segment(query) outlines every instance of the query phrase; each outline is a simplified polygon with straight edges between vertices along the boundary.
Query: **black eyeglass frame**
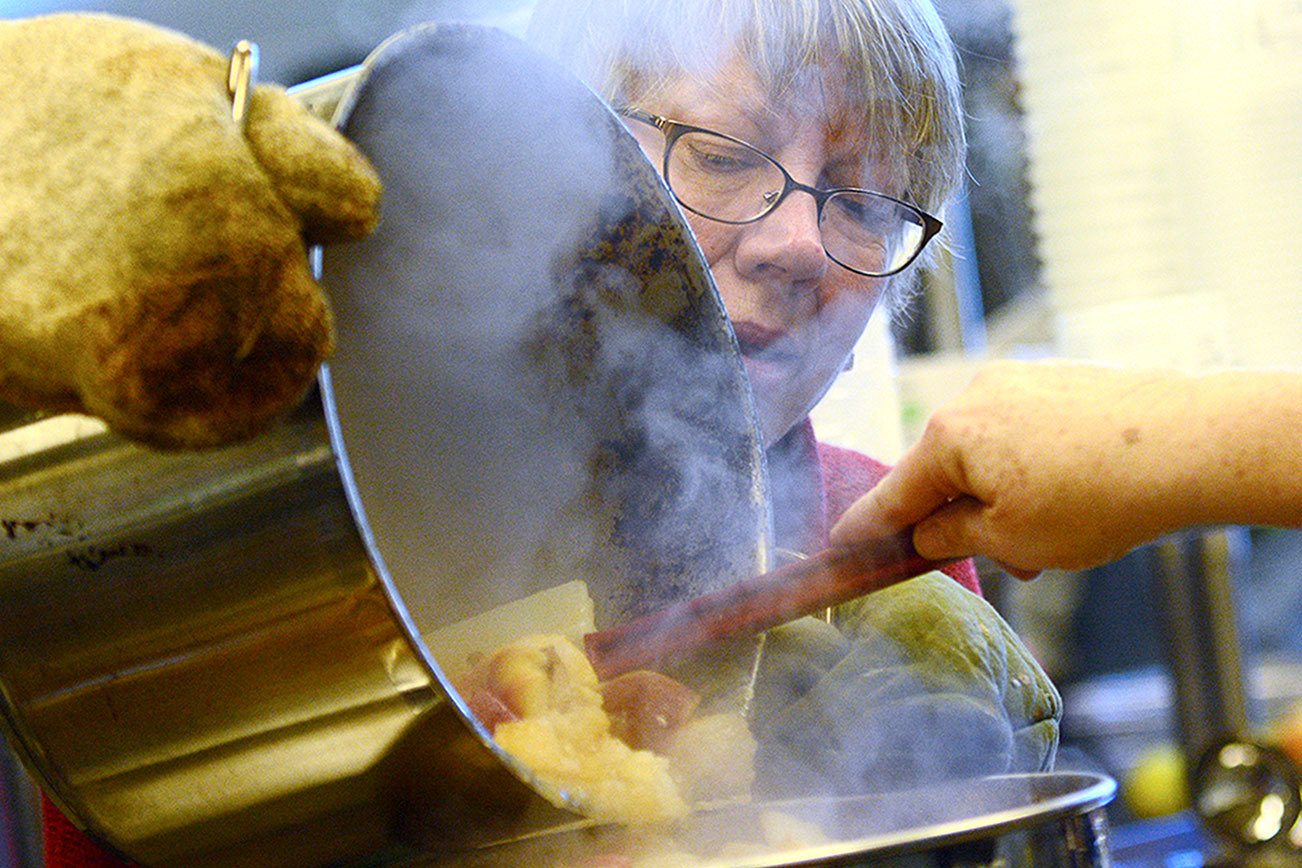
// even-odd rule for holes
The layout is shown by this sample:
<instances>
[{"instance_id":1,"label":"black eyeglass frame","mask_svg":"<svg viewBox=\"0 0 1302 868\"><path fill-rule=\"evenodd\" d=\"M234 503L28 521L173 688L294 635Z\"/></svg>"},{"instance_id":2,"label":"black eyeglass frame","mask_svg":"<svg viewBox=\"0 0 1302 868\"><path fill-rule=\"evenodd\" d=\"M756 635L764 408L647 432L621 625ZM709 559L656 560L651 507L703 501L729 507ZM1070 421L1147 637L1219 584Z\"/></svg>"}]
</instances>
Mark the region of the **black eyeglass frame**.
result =
<instances>
[{"instance_id":1,"label":"black eyeglass frame","mask_svg":"<svg viewBox=\"0 0 1302 868\"><path fill-rule=\"evenodd\" d=\"M915 251L900 265L886 272L870 272L845 264L824 247L825 254L836 264L854 273L870 277L887 277L900 273L913 263L929 243L943 228L943 222L907 201L876 191L851 187L837 187L824 190L800 183L794 179L781 163L761 149L741 139L707 128L684 123L631 107L622 107L615 110L620 115L656 127L666 137L661 173L675 199L685 209L703 218L730 225L745 225L759 221L774 211L792 192L799 191L811 195L815 199L817 216L821 226L825 203L840 194L851 193L867 195L890 201L916 216L923 229L923 233ZM784 180L784 187L759 215L743 220L728 220L705 214L683 201L674 190L669 178L669 156L675 142L684 135L691 132L706 133L745 147L758 154L778 169Z\"/></svg>"}]
</instances>

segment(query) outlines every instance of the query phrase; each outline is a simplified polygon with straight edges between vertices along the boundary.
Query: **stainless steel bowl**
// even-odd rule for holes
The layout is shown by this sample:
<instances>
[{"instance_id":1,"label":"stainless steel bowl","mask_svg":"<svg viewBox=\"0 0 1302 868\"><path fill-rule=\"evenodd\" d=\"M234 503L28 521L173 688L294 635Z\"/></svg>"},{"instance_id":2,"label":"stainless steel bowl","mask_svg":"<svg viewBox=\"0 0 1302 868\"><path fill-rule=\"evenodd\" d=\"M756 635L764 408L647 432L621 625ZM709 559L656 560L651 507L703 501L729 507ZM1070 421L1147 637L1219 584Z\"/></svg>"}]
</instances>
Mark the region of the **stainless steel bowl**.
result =
<instances>
[{"instance_id":1,"label":"stainless steel bowl","mask_svg":"<svg viewBox=\"0 0 1302 868\"><path fill-rule=\"evenodd\" d=\"M718 295L680 214L637 145L603 103L561 70L495 30L430 25L390 39L358 70L340 121L377 166L387 190L375 237L327 252L322 273L338 315L339 349L314 394L285 425L249 444L197 454L168 454L139 449L82 417L14 418L0 432L0 716L9 740L47 791L74 821L119 852L147 864L304 865L481 846L573 820L467 716L426 638L430 631L508 600L576 578L587 580L604 623L765 566L768 520L764 473L748 387Z\"/></svg>"},{"instance_id":2,"label":"stainless steel bowl","mask_svg":"<svg viewBox=\"0 0 1302 868\"><path fill-rule=\"evenodd\" d=\"M412 863L428 866L557 865L637 864L640 859L652 863L753 868L760 866L829 865L893 866L899 868L1002 866L1006 868L1102 868L1110 864L1106 807L1117 789L1113 779L1088 773L1063 772L996 776L955 781L919 789L832 798L812 798L752 805L730 806L698 812L673 829L641 830L586 824L528 837L485 850Z\"/></svg>"}]
</instances>

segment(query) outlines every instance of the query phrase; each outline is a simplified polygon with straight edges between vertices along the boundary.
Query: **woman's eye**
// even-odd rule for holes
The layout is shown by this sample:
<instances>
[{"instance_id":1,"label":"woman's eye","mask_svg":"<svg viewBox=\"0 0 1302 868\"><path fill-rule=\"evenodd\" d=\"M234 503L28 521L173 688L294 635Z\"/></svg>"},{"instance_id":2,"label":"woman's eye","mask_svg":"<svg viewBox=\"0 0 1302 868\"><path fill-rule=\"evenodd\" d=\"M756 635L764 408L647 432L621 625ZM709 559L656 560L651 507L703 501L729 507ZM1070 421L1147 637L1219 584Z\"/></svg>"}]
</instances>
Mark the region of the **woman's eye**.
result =
<instances>
[{"instance_id":1,"label":"woman's eye","mask_svg":"<svg viewBox=\"0 0 1302 868\"><path fill-rule=\"evenodd\" d=\"M749 149L708 143L704 144L694 142L689 144L689 151L695 164L701 169L716 172L736 172L753 170L758 166L762 158Z\"/></svg>"},{"instance_id":2,"label":"woman's eye","mask_svg":"<svg viewBox=\"0 0 1302 868\"><path fill-rule=\"evenodd\" d=\"M883 205L882 201L871 198L854 195L841 195L832 200L847 217L860 224L867 226L882 226L888 224L891 220L893 210Z\"/></svg>"}]
</instances>

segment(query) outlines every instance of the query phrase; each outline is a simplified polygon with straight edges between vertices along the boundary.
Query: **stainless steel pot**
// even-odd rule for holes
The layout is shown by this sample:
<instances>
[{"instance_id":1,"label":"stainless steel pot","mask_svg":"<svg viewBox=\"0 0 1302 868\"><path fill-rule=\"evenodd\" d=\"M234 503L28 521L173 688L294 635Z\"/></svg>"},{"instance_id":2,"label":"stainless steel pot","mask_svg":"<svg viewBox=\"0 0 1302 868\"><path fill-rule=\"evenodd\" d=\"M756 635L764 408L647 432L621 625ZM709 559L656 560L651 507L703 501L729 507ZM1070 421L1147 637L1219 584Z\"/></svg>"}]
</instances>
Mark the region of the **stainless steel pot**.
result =
<instances>
[{"instance_id":1,"label":"stainless steel pot","mask_svg":"<svg viewBox=\"0 0 1302 868\"><path fill-rule=\"evenodd\" d=\"M463 709L426 637L443 625L576 577L588 581L602 624L765 567L769 520L760 445L745 377L719 298L680 214L635 142L600 101L561 70L494 30L430 25L399 34L361 67L340 117L346 131L373 160L387 188L381 225L372 239L328 251L322 271L338 316L338 351L312 397L284 426L249 444L198 454L165 454L136 448L82 417L12 418L0 432L0 716L10 741L65 813L111 847L146 864L302 865L489 844L574 818L538 796L541 786L499 750Z\"/></svg>"},{"instance_id":2,"label":"stainless steel pot","mask_svg":"<svg viewBox=\"0 0 1302 868\"><path fill-rule=\"evenodd\" d=\"M1102 868L1111 864L1105 807L1115 794L1114 780L1093 774L1064 772L997 776L950 782L922 789L835 798L818 798L724 808L696 813L674 830L654 833L587 824L533 836L485 850L412 863L428 866L581 865L652 863L749 868L761 866L828 865L893 866L897 868L994 868Z\"/></svg>"}]
</instances>

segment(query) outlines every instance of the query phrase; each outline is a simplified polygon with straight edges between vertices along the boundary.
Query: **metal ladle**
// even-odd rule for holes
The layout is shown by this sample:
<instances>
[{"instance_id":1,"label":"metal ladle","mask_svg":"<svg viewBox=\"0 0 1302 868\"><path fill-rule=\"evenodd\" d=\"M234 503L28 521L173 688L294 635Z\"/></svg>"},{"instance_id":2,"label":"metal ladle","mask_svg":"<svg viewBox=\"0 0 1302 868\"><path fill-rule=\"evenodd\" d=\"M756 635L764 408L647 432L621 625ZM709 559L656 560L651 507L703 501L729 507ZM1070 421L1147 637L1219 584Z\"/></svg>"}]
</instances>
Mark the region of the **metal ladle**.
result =
<instances>
[{"instance_id":1,"label":"metal ladle","mask_svg":"<svg viewBox=\"0 0 1302 868\"><path fill-rule=\"evenodd\" d=\"M1255 854L1254 863L1262 861L1270 865L1278 853L1281 859L1290 850L1294 861L1302 847L1302 826L1298 823L1302 808L1302 783L1290 759L1277 749L1249 741L1232 738L1213 745L1204 753L1193 774L1193 804L1207 826L1218 838L1231 844L1241 854Z\"/></svg>"},{"instance_id":2,"label":"metal ladle","mask_svg":"<svg viewBox=\"0 0 1302 868\"><path fill-rule=\"evenodd\" d=\"M1289 760L1277 750L1252 740L1244 678L1243 654L1233 598L1233 575L1244 567L1246 544L1242 529L1214 529L1177 536L1157 545L1161 620L1174 687L1177 732L1187 760L1194 808L1206 829L1238 864L1296 864L1302 845L1302 823L1299 819L1299 776Z\"/></svg>"}]
</instances>

